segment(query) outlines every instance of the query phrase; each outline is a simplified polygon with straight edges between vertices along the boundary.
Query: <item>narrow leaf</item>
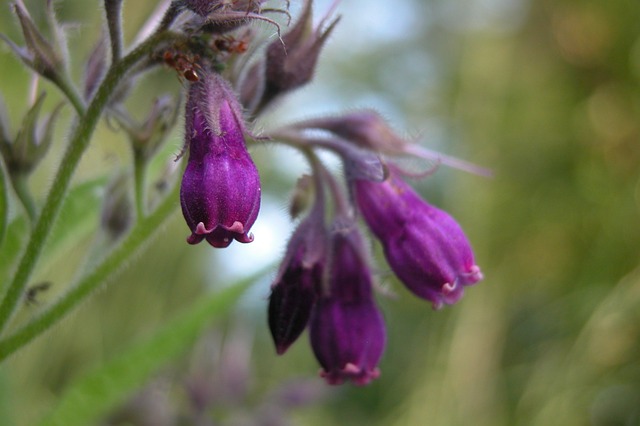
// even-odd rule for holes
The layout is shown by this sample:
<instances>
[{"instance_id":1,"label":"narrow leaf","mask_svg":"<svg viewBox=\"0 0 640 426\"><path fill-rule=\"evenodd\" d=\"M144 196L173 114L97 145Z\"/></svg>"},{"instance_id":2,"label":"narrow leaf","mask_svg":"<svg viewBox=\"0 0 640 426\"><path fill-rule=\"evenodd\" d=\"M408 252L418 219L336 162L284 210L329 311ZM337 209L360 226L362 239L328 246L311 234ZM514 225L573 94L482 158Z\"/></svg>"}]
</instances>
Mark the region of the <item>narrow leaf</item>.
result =
<instances>
[{"instance_id":1,"label":"narrow leaf","mask_svg":"<svg viewBox=\"0 0 640 426\"><path fill-rule=\"evenodd\" d=\"M95 227L99 211L102 195L100 190L106 183L106 177L101 177L79 184L70 191L63 205L61 218L57 222L45 249L46 253L60 253L73 246L81 239L87 236ZM29 232L29 226L24 216L18 216L6 225L4 242L0 238L0 292L6 282L18 257L23 251ZM51 256L45 256L44 259L51 259L56 258ZM47 267L46 260L40 267Z\"/></svg>"},{"instance_id":2,"label":"narrow leaf","mask_svg":"<svg viewBox=\"0 0 640 426\"><path fill-rule=\"evenodd\" d=\"M135 345L69 387L56 407L40 424L47 425L83 426L89 424L97 424L100 418L116 405L124 402L131 393L140 388L163 366L186 351L194 341L212 322L228 313L251 283L265 273L262 271L222 291L206 297L177 317L170 321L146 341Z\"/></svg>"}]
</instances>

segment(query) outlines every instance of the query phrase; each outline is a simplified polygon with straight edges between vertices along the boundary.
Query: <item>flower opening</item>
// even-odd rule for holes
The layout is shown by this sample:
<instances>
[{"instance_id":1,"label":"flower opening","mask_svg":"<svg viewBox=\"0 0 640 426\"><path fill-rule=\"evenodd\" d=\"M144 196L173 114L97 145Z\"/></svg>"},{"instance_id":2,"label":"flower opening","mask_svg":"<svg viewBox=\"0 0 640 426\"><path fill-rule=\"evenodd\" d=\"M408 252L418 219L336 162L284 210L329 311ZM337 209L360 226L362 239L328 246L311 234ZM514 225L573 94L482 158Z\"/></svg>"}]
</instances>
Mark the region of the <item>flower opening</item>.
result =
<instances>
[{"instance_id":1,"label":"flower opening","mask_svg":"<svg viewBox=\"0 0 640 426\"><path fill-rule=\"evenodd\" d=\"M331 264L327 286L315 306L310 321L310 341L315 355L322 367L321 375L329 384L338 385L348 380L358 385L364 385L377 378L380 373L377 365L382 355L386 342L386 334L383 318L375 303L372 293L372 277L365 256L360 234L354 226L348 233L338 232L334 233L331 245Z\"/></svg>"},{"instance_id":2,"label":"flower opening","mask_svg":"<svg viewBox=\"0 0 640 426\"><path fill-rule=\"evenodd\" d=\"M460 226L449 214L427 203L405 182L392 173L384 182L374 182L366 180L356 180L354 185L357 203L361 213L371 230L382 243L385 256L391 268L401 281L417 296L431 301L436 309L446 304L453 304L461 298L464 292L463 287L479 282L483 277L479 267L475 263L472 248Z\"/></svg>"},{"instance_id":3,"label":"flower opening","mask_svg":"<svg viewBox=\"0 0 640 426\"><path fill-rule=\"evenodd\" d=\"M253 241L253 235L249 231L256 219L259 211L261 190L258 172L245 146L244 129L239 106L235 96L224 80L219 76L206 73L203 78L191 85L186 108L186 138L190 153L188 162L181 185L181 204L184 217L192 232L187 241L191 244L196 244L205 239L213 246L219 248L226 247L234 240L246 243Z\"/></svg>"}]
</instances>

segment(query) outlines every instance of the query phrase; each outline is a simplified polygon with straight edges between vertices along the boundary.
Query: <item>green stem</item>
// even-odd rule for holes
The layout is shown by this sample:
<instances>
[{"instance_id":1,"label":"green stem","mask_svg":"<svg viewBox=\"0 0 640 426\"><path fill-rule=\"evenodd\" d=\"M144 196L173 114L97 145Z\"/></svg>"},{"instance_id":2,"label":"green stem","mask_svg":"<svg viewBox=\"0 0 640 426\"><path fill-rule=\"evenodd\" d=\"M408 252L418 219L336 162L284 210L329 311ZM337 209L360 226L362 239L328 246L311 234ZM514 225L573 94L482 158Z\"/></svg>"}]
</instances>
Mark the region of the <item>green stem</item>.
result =
<instances>
[{"instance_id":1,"label":"green stem","mask_svg":"<svg viewBox=\"0 0 640 426\"><path fill-rule=\"evenodd\" d=\"M77 112L78 116L82 117L86 112L86 107L84 102L82 98L78 92L75 86L71 81L67 73L63 73L53 80L56 85L63 93L67 98Z\"/></svg>"},{"instance_id":2,"label":"green stem","mask_svg":"<svg viewBox=\"0 0 640 426\"><path fill-rule=\"evenodd\" d=\"M109 278L113 277L118 270L140 249L161 226L164 221L176 210L179 185L175 185L174 189L169 193L155 211L143 220L138 221L130 233L125 238L92 272L80 279L76 285L60 299L45 310L42 314L10 336L0 340L0 361L2 361L48 329L76 307Z\"/></svg>"},{"instance_id":3,"label":"green stem","mask_svg":"<svg viewBox=\"0 0 640 426\"><path fill-rule=\"evenodd\" d=\"M157 44L175 36L170 33L161 33L151 37L120 61L112 65L97 91L84 116L78 123L74 129L67 149L39 217L34 227L25 251L22 257L15 275L0 305L0 332L4 331L16 309L38 258L41 253L54 221L58 214L63 200L74 172L82 156L89 144L93 132L102 113L117 85L126 74L129 69L145 56L149 54Z\"/></svg>"},{"instance_id":4,"label":"green stem","mask_svg":"<svg viewBox=\"0 0 640 426\"><path fill-rule=\"evenodd\" d=\"M0 247L1 249L8 224L8 202L7 179L4 165L4 161L0 160Z\"/></svg>"},{"instance_id":5,"label":"green stem","mask_svg":"<svg viewBox=\"0 0 640 426\"><path fill-rule=\"evenodd\" d=\"M105 0L105 5L106 17L110 38L111 45L112 63L116 62L121 59L123 49L122 30L122 6L123 0Z\"/></svg>"},{"instance_id":6,"label":"green stem","mask_svg":"<svg viewBox=\"0 0 640 426\"><path fill-rule=\"evenodd\" d=\"M142 220L146 215L146 189L145 185L146 179L146 166L147 164L142 154L134 150L134 168L135 202L136 216L138 221Z\"/></svg>"},{"instance_id":7,"label":"green stem","mask_svg":"<svg viewBox=\"0 0 640 426\"><path fill-rule=\"evenodd\" d=\"M14 175L13 182L13 186L15 193L20 200L26 212L30 222L32 226L34 225L37 217L36 205L34 201L30 191L28 187L27 176L26 174L18 174Z\"/></svg>"}]
</instances>

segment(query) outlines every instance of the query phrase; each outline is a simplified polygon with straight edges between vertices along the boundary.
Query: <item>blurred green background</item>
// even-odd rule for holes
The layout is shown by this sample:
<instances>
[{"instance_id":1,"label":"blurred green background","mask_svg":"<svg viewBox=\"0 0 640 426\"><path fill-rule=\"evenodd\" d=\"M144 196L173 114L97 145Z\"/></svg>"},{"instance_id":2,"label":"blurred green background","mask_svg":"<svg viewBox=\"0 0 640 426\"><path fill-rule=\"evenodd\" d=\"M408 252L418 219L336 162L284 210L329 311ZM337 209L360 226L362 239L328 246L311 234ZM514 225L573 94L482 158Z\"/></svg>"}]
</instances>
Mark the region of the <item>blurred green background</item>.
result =
<instances>
[{"instance_id":1,"label":"blurred green background","mask_svg":"<svg viewBox=\"0 0 640 426\"><path fill-rule=\"evenodd\" d=\"M287 100L257 125L263 129L280 122L358 107L374 107L402 134L419 140L421 144L493 169L495 176L489 179L446 168L417 185L430 202L451 212L467 231L486 279L468 291L460 303L437 312L407 292L393 277L381 259L375 269L382 285L397 295L379 298L387 323L389 340L380 379L367 387L324 388L314 403L289 415L293 425L640 425L640 3L634 0L403 0L398 2L345 0L338 10L344 16L321 61L315 84ZM263 214L255 229L256 242L222 251L183 244L188 230L177 213L143 253L130 260L129 267L56 328L8 360L0 369L0 409L2 424L29 425L46 413L70 384L141 337L149 335L175 313L185 310L204 293L280 256L291 228L285 219L286 201L296 176L278 167L288 150L254 147L265 194ZM217 342L232 341L241 328L247 361L244 401L215 412L221 424L267 424L266 420L250 418L273 389L294 378L313 377L318 368L304 336L284 357L276 357L268 334L265 311L270 277L264 278L241 303L241 309L216 329ZM62 21L78 23L69 28L73 70L80 79L83 61L100 34L100 2L60 0L56 6ZM74 181L79 183L128 166L130 160L126 139L103 124ZM84 231L78 239L44 261L33 280L52 280L54 287L40 296L42 305L65 287L97 235ZM0 86L14 133L29 102L29 76L4 46L0 51ZM184 403L183 376L193 369L194 355L185 355L149 382L170 396L168 406ZM158 87L178 93L180 86L174 74L165 69L150 76L130 104L133 111L146 110ZM65 144L66 126L61 125L49 159L31 181L35 193L44 195ZM127 2L125 9L126 39L131 39L156 2ZM23 40L4 0L0 6L0 30L16 41ZM181 147L181 130L178 126L159 165L172 157ZM26 1L36 20L44 21L39 0ZM60 96L43 82L51 109ZM24 308L22 320L38 312L40 304ZM318 18L329 2L317 3ZM71 121L71 108L64 109L66 124ZM248 414L237 418L228 413L235 411ZM300 6L292 0L294 15Z\"/></svg>"}]
</instances>

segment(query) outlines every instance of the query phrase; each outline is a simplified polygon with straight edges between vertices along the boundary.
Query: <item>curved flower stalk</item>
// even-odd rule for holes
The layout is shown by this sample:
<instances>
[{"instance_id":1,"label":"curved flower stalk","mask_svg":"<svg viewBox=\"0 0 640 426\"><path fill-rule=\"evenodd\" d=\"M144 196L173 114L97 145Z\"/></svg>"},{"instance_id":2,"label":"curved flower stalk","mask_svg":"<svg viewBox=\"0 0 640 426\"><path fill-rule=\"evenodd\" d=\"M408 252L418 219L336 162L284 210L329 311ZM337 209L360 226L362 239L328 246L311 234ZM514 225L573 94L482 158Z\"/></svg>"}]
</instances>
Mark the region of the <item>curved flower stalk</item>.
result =
<instances>
[{"instance_id":1,"label":"curved flower stalk","mask_svg":"<svg viewBox=\"0 0 640 426\"><path fill-rule=\"evenodd\" d=\"M441 164L471 173L487 177L493 175L490 170L464 160L431 150L411 142L397 134L381 116L375 110L358 110L336 116L314 118L297 123L292 127L299 130L306 130L315 129L327 131L362 148L372 150L381 154L393 156L407 155L417 157L437 164Z\"/></svg>"},{"instance_id":2,"label":"curved flower stalk","mask_svg":"<svg viewBox=\"0 0 640 426\"><path fill-rule=\"evenodd\" d=\"M244 135L245 130L239 104L227 83L217 74L205 73L201 79L191 85L186 106L186 145L189 149L189 159L182 181L180 196L183 214L192 232L187 241L191 244L196 244L205 239L214 247L222 248L228 246L234 239L240 242L247 243L253 241L253 235L249 231L256 219L259 211L261 190L258 172L245 146Z\"/></svg>"}]
</instances>

